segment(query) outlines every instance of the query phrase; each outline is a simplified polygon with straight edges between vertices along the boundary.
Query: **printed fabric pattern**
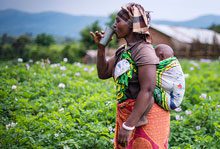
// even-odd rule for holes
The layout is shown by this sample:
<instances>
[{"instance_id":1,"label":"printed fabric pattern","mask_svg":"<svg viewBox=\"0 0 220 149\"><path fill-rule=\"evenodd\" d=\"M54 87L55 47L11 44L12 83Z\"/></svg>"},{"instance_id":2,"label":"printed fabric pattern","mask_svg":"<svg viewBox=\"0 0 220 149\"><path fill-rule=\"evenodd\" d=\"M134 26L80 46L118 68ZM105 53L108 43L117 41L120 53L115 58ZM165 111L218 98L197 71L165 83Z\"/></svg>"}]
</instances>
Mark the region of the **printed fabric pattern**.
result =
<instances>
[{"instance_id":1,"label":"printed fabric pattern","mask_svg":"<svg viewBox=\"0 0 220 149\"><path fill-rule=\"evenodd\" d=\"M137 68L135 63L131 56L131 49L130 49L123 51L120 57L122 59L120 60L126 59L130 64L130 69L126 72L121 75L117 78L115 79L116 89L116 98L119 104L120 103L121 103L127 99L126 95L125 93L128 88L128 85L129 81L132 77L134 73L137 73Z\"/></svg>"},{"instance_id":2,"label":"printed fabric pattern","mask_svg":"<svg viewBox=\"0 0 220 149\"><path fill-rule=\"evenodd\" d=\"M158 66L157 64L157 78L156 87L154 91L154 98L156 103L164 109L167 110L173 110L179 106L180 106L181 103L184 95L185 89L185 82L184 75L182 71L182 69L176 57L171 57L160 62Z\"/></svg>"}]
</instances>

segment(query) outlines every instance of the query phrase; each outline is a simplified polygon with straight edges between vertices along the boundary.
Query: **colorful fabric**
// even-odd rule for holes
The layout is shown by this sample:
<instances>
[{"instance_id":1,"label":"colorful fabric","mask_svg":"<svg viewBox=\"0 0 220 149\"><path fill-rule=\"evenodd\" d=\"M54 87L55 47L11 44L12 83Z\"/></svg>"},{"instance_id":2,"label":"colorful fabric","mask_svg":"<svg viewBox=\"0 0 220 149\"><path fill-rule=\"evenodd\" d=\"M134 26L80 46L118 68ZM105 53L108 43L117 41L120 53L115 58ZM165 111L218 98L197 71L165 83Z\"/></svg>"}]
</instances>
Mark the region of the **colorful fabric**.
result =
<instances>
[{"instance_id":1,"label":"colorful fabric","mask_svg":"<svg viewBox=\"0 0 220 149\"><path fill-rule=\"evenodd\" d=\"M155 103L147 115L148 123L149 124L139 127L135 128L132 132L132 134L130 138L129 137L128 147L124 148L118 144L117 139L118 141L118 133L121 127L122 127L122 123L125 122L132 111L134 107L135 101L134 99L129 99L125 101L125 102L117 104L117 110L115 134L114 147L116 149L167 149L168 147L168 141L170 129L170 115L169 111L166 111L161 108L156 104Z\"/></svg>"},{"instance_id":2,"label":"colorful fabric","mask_svg":"<svg viewBox=\"0 0 220 149\"><path fill-rule=\"evenodd\" d=\"M137 72L137 68L135 63L133 59L131 57L131 50L129 49L130 50L125 50L121 55L122 62L123 60L127 60L128 63L129 61L130 67L126 72L125 72L116 78L115 77L116 91L116 97L119 103L120 103L126 100L127 98L125 93L127 88L128 88L128 83L129 81L132 77L133 73ZM116 67L120 67L121 66L117 66L120 62L116 63ZM119 71L115 71L115 73L117 72Z\"/></svg>"},{"instance_id":3,"label":"colorful fabric","mask_svg":"<svg viewBox=\"0 0 220 149\"><path fill-rule=\"evenodd\" d=\"M146 12L142 6L138 4L133 3L129 3L123 6L122 7L122 12L121 10L119 14L122 16L123 16L123 13L124 15L126 11L129 16L131 20L133 28L133 32L141 34L145 34L149 35L150 33L149 34L149 29L150 25L149 24L150 20L150 16L149 12ZM121 17L124 18L126 17Z\"/></svg>"},{"instance_id":4,"label":"colorful fabric","mask_svg":"<svg viewBox=\"0 0 220 149\"><path fill-rule=\"evenodd\" d=\"M181 102L182 102L185 90L185 80L183 72L179 62L176 57L171 57L160 62L158 66L157 64L157 80L156 87L154 91L154 98L156 103L164 109L167 110L172 110L180 106Z\"/></svg>"}]
</instances>

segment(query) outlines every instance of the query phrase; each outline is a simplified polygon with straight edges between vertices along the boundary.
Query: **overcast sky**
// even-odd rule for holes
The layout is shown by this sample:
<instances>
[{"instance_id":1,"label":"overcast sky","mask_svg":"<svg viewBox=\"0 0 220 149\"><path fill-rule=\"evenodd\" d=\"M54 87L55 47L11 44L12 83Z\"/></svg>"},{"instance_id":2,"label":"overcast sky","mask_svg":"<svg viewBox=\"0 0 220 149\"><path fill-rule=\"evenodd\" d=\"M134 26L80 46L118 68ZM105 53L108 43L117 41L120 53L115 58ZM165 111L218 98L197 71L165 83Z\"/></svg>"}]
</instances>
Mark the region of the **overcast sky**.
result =
<instances>
[{"instance_id":1,"label":"overcast sky","mask_svg":"<svg viewBox=\"0 0 220 149\"><path fill-rule=\"evenodd\" d=\"M62 12L75 15L84 15L103 16L107 16L111 13L115 11L119 10L122 5L133 1L123 0L0 0L0 10L11 8L25 11L30 12L55 11ZM152 19L162 19L178 21L182 21L192 19L201 15L211 14L215 14L220 15L220 0L134 0L134 2L141 4L147 10L153 11L152 15Z\"/></svg>"}]
</instances>

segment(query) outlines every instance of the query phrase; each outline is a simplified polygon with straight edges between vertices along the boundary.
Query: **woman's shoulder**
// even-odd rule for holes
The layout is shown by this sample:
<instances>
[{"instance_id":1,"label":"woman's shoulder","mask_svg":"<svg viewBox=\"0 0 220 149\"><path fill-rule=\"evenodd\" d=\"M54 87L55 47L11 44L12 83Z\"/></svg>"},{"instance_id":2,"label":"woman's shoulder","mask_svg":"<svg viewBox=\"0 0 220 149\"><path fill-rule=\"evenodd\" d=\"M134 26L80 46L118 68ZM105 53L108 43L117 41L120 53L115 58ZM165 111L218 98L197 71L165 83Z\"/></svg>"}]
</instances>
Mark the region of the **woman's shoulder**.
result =
<instances>
[{"instance_id":1,"label":"woman's shoulder","mask_svg":"<svg viewBox=\"0 0 220 149\"><path fill-rule=\"evenodd\" d=\"M149 50L154 52L155 54L155 51L152 45L152 44L147 43L145 42L141 42L137 47L136 49L137 51L142 50Z\"/></svg>"},{"instance_id":2,"label":"woman's shoulder","mask_svg":"<svg viewBox=\"0 0 220 149\"><path fill-rule=\"evenodd\" d=\"M132 49L132 56L136 63L141 65L148 64L158 64L159 62L159 60L152 45L145 42L142 42Z\"/></svg>"}]
</instances>

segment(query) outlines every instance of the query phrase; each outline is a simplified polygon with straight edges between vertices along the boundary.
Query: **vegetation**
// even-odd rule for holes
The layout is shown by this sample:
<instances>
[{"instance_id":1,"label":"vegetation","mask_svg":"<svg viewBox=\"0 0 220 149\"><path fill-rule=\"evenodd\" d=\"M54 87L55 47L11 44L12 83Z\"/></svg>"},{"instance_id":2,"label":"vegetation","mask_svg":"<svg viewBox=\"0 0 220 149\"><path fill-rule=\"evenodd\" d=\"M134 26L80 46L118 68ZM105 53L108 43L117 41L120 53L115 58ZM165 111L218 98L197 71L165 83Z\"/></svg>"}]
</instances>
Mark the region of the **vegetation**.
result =
<instances>
[{"instance_id":1,"label":"vegetation","mask_svg":"<svg viewBox=\"0 0 220 149\"><path fill-rule=\"evenodd\" d=\"M219 33L220 33L220 25L217 25L214 24L208 28L210 29Z\"/></svg>"},{"instance_id":2,"label":"vegetation","mask_svg":"<svg viewBox=\"0 0 220 149\"><path fill-rule=\"evenodd\" d=\"M85 65L78 63L85 54L87 49L97 49L89 33L91 31L102 30L97 21L81 31L81 37L80 41L73 41L67 38L65 43L61 44L56 44L53 36L45 34L40 34L35 37L25 34L18 37L13 37L5 34L0 37L0 59L5 61L0 62L0 75L1 79L0 94L0 148L65 148L82 149L86 148L107 149L113 148L113 144L116 108L115 91L114 83L112 79L102 81L98 79L96 69L94 65ZM220 61L203 60L202 62L197 61L183 60L181 62L186 78L186 91L183 103L177 110L171 112L171 133L169 143L170 148L174 149L185 148L212 148L217 149L220 145L220 106L219 102L220 92ZM111 14L109 22L105 25L111 26L114 22L115 14ZM118 41L114 37L109 47L115 48ZM199 49L203 48L200 43L195 41L194 46ZM214 25L209 28L219 32L219 26ZM218 45L214 45L210 50L219 50Z\"/></svg>"},{"instance_id":3,"label":"vegetation","mask_svg":"<svg viewBox=\"0 0 220 149\"><path fill-rule=\"evenodd\" d=\"M35 38L35 43L38 45L43 46L47 46L47 47L54 43L55 43L55 41L53 37L53 36L45 34L44 32L43 34L41 34L37 35L36 40Z\"/></svg>"},{"instance_id":4,"label":"vegetation","mask_svg":"<svg viewBox=\"0 0 220 149\"><path fill-rule=\"evenodd\" d=\"M91 37L90 32L92 32L101 31L101 27L99 25L97 20L96 22L95 22L81 31L80 33L81 37L81 40L80 40L83 44L84 42L85 47L87 47L89 49L97 49L97 47L94 43L93 39Z\"/></svg>"},{"instance_id":5,"label":"vegetation","mask_svg":"<svg viewBox=\"0 0 220 149\"><path fill-rule=\"evenodd\" d=\"M90 32L101 31L101 28L98 21L93 22L91 25L86 27L80 32L81 38L79 41L74 41L68 38L65 39L65 43L61 44L56 43L54 37L50 35L44 33L40 34L35 37L33 37L29 34L25 34L17 37L13 37L6 34L3 34L0 38L0 58L4 60L9 60L19 58L23 58L24 62L30 59L34 60L49 59L53 62L58 62L62 60L64 58L68 58L70 63L71 62L81 61L82 57L85 56L87 50L93 49L97 49L97 47L92 38L90 34ZM118 46L118 42L115 36L109 45L109 47L115 48ZM109 16L110 21L106 24L108 25L112 25L115 17L115 14L113 14Z\"/></svg>"},{"instance_id":6,"label":"vegetation","mask_svg":"<svg viewBox=\"0 0 220 149\"><path fill-rule=\"evenodd\" d=\"M0 67L1 86L0 87L0 148L68 148L85 149L83 148L109 149L113 147L113 142L114 135L116 102L115 97L115 91L113 79L103 80L98 79L95 66L91 65L90 66L77 63L72 64L66 63L67 59L59 63L54 64L50 64L46 61L41 61L26 63L22 63L21 58L17 61L1 62ZM170 148L174 149L185 148L210 148L217 149L220 145L220 106L219 102L220 84L219 74L220 68L219 61L206 61L202 62L183 60L181 62L186 78L186 92L181 108L171 112L171 133L169 143Z\"/></svg>"}]
</instances>

